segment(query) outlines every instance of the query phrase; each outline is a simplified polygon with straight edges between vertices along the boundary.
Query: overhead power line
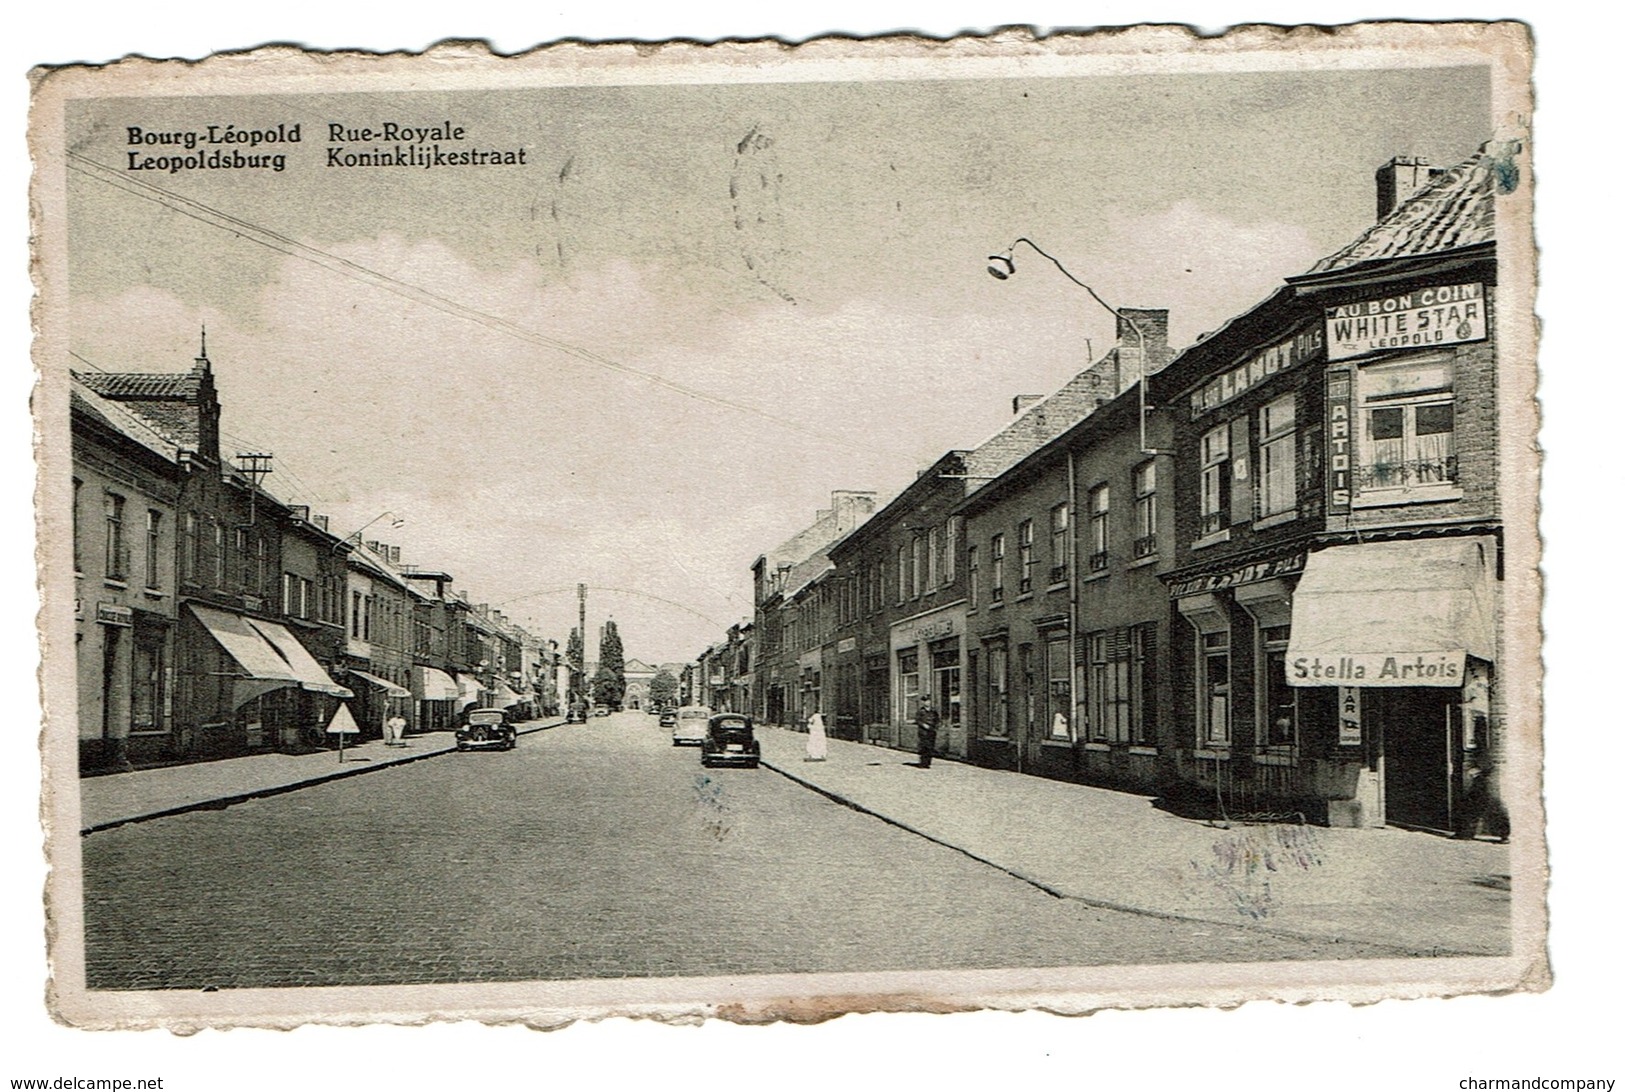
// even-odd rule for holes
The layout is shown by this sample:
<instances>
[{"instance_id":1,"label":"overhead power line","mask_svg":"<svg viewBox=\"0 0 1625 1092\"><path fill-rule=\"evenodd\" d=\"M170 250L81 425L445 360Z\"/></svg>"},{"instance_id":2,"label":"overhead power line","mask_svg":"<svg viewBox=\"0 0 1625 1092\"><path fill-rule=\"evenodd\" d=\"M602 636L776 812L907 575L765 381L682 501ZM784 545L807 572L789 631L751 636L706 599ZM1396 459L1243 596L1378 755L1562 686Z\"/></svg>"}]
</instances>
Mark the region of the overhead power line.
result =
<instances>
[{"instance_id":1,"label":"overhead power line","mask_svg":"<svg viewBox=\"0 0 1625 1092\"><path fill-rule=\"evenodd\" d=\"M596 366L636 378L697 401L749 415L820 442L866 453L883 448L879 445L854 443L831 433L768 412L620 362L473 307L435 291L418 286L302 242L284 234L115 169L70 150L68 167L84 176L279 253L299 259L370 286L533 345L547 348Z\"/></svg>"}]
</instances>

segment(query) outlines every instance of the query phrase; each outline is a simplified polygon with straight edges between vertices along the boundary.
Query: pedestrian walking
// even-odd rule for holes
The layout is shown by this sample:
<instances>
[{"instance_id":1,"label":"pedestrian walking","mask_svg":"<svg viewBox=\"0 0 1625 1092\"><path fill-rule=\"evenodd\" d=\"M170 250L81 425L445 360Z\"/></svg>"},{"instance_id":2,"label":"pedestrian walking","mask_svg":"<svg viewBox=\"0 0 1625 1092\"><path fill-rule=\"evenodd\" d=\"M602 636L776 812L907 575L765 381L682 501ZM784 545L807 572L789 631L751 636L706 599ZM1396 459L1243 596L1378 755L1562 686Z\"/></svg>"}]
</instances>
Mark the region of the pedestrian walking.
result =
<instances>
[{"instance_id":1,"label":"pedestrian walking","mask_svg":"<svg viewBox=\"0 0 1625 1092\"><path fill-rule=\"evenodd\" d=\"M386 746L395 747L405 746L403 736L406 720L397 712L391 715L385 722L385 740Z\"/></svg>"},{"instance_id":2,"label":"pedestrian walking","mask_svg":"<svg viewBox=\"0 0 1625 1092\"><path fill-rule=\"evenodd\" d=\"M827 739L824 721L821 712L815 711L808 720L808 739L806 747L806 761L821 762L826 760L827 754Z\"/></svg>"},{"instance_id":3,"label":"pedestrian walking","mask_svg":"<svg viewBox=\"0 0 1625 1092\"><path fill-rule=\"evenodd\" d=\"M929 696L920 696L915 719L917 734L918 766L923 769L929 769L936 746L940 715L933 707Z\"/></svg>"}]
</instances>

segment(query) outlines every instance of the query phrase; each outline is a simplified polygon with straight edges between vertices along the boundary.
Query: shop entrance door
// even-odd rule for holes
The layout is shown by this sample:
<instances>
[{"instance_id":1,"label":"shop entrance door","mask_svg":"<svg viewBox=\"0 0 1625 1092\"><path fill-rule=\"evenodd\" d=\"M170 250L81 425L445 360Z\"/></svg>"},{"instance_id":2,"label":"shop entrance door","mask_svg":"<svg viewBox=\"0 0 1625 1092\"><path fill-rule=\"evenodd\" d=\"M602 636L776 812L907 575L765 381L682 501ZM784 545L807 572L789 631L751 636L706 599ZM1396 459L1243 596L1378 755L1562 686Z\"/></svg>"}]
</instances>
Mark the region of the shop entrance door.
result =
<instances>
[{"instance_id":1,"label":"shop entrance door","mask_svg":"<svg viewBox=\"0 0 1625 1092\"><path fill-rule=\"evenodd\" d=\"M934 668L935 682L934 702L942 718L941 733L939 737L939 745L944 753L963 758L967 752L960 689L960 667Z\"/></svg>"},{"instance_id":2,"label":"shop entrance door","mask_svg":"<svg viewBox=\"0 0 1625 1092\"><path fill-rule=\"evenodd\" d=\"M1374 699L1384 758L1384 790L1386 819L1389 824L1446 832L1451 831L1451 783L1454 772L1452 717L1460 691L1444 688L1365 689L1366 701Z\"/></svg>"}]
</instances>

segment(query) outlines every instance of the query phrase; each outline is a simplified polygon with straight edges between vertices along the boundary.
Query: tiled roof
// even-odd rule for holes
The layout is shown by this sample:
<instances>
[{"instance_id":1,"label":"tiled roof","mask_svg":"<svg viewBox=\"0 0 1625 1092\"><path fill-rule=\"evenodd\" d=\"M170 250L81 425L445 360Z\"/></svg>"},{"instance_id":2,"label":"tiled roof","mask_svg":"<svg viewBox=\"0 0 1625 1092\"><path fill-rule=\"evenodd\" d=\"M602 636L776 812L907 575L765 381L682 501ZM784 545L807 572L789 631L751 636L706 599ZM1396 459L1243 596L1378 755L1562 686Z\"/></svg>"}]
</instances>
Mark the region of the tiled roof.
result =
<instances>
[{"instance_id":1,"label":"tiled roof","mask_svg":"<svg viewBox=\"0 0 1625 1092\"><path fill-rule=\"evenodd\" d=\"M1370 261L1421 256L1495 241L1493 182L1497 161L1487 150L1457 166L1444 171L1378 223L1347 246L1317 263L1310 273L1330 272Z\"/></svg>"},{"instance_id":2,"label":"tiled roof","mask_svg":"<svg viewBox=\"0 0 1625 1092\"><path fill-rule=\"evenodd\" d=\"M195 373L130 373L74 372L75 377L96 393L115 399L163 399L195 397L199 391L200 379Z\"/></svg>"},{"instance_id":3,"label":"tiled roof","mask_svg":"<svg viewBox=\"0 0 1625 1092\"><path fill-rule=\"evenodd\" d=\"M168 460L178 459L177 445L140 416L88 389L76 379L69 392L72 410L95 417L111 428Z\"/></svg>"}]
</instances>

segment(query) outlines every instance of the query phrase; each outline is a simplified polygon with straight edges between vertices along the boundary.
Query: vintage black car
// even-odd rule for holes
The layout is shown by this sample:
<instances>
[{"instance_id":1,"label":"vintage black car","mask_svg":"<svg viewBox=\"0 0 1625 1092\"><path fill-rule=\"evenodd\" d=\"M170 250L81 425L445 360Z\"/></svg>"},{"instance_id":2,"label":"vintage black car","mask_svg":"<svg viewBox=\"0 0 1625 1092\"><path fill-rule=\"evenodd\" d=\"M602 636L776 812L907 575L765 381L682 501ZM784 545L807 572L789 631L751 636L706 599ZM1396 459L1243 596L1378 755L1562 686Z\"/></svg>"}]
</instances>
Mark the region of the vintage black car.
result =
<instances>
[{"instance_id":1,"label":"vintage black car","mask_svg":"<svg viewBox=\"0 0 1625 1092\"><path fill-rule=\"evenodd\" d=\"M456 730L456 750L485 749L512 750L516 742L516 730L509 721L505 710L494 708L469 709L463 723Z\"/></svg>"},{"instance_id":2,"label":"vintage black car","mask_svg":"<svg viewBox=\"0 0 1625 1092\"><path fill-rule=\"evenodd\" d=\"M568 709L565 723L585 723L588 715L588 706L583 702L573 702Z\"/></svg>"},{"instance_id":3,"label":"vintage black car","mask_svg":"<svg viewBox=\"0 0 1625 1092\"><path fill-rule=\"evenodd\" d=\"M701 766L737 766L756 768L760 761L760 743L755 739L752 720L743 714L725 713L713 715L708 721L706 735L701 744Z\"/></svg>"},{"instance_id":4,"label":"vintage black car","mask_svg":"<svg viewBox=\"0 0 1625 1092\"><path fill-rule=\"evenodd\" d=\"M659 712L658 726L662 728L675 728L678 721L678 712L674 709L664 709Z\"/></svg>"}]
</instances>

